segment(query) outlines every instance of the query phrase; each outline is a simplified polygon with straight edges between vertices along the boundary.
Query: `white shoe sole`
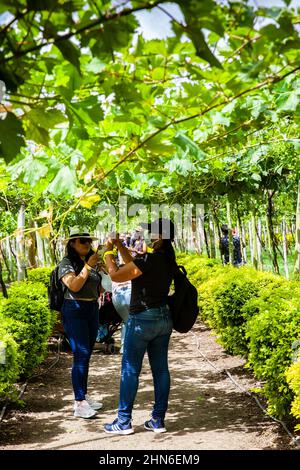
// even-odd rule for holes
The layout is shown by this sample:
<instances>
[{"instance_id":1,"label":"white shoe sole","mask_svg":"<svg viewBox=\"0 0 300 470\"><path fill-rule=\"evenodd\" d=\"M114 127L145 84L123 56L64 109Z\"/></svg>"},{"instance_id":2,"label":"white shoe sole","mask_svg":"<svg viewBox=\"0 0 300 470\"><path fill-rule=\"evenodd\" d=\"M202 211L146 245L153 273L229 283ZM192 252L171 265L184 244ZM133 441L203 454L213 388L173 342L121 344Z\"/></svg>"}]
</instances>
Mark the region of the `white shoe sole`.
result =
<instances>
[{"instance_id":1,"label":"white shoe sole","mask_svg":"<svg viewBox=\"0 0 300 470\"><path fill-rule=\"evenodd\" d=\"M104 431L109 434L110 434L127 435L132 434L134 433L134 429L130 429L121 431L109 431L104 428Z\"/></svg>"},{"instance_id":2,"label":"white shoe sole","mask_svg":"<svg viewBox=\"0 0 300 470\"><path fill-rule=\"evenodd\" d=\"M152 431L156 433L162 433L167 432L166 428L161 428L157 429L146 427L146 425L144 425L144 428L149 431Z\"/></svg>"},{"instance_id":3,"label":"white shoe sole","mask_svg":"<svg viewBox=\"0 0 300 470\"><path fill-rule=\"evenodd\" d=\"M93 410L98 411L102 409L103 408L103 404L99 405L101 406L95 407L94 407L90 405Z\"/></svg>"},{"instance_id":4,"label":"white shoe sole","mask_svg":"<svg viewBox=\"0 0 300 470\"><path fill-rule=\"evenodd\" d=\"M95 417L96 416L96 412L93 414L88 416L84 416L76 413L75 411L73 414L75 418L76 417L77 417L85 419L90 419Z\"/></svg>"}]
</instances>

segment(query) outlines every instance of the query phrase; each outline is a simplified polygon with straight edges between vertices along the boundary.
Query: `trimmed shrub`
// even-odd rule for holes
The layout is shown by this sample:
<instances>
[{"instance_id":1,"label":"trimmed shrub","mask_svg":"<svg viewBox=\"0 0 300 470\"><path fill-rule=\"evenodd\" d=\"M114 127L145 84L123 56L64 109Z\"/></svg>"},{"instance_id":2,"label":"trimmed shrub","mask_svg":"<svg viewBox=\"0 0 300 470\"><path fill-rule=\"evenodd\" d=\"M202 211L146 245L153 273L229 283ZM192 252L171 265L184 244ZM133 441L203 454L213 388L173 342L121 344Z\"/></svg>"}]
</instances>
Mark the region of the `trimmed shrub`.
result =
<instances>
[{"instance_id":1,"label":"trimmed shrub","mask_svg":"<svg viewBox=\"0 0 300 470\"><path fill-rule=\"evenodd\" d=\"M198 285L202 282L209 279L213 274L217 272L221 269L223 269L223 265L215 259L211 259L197 254L189 255L176 254L177 263L182 265L186 268L189 277L191 281Z\"/></svg>"},{"instance_id":2,"label":"trimmed shrub","mask_svg":"<svg viewBox=\"0 0 300 470\"><path fill-rule=\"evenodd\" d=\"M3 344L5 349L5 364L0 364L0 400L4 400L7 398L14 399L18 396L14 385L18 378L20 374L20 359L18 353L18 347L16 342L14 339L12 334L7 331L7 323L1 319L0 328L0 340Z\"/></svg>"},{"instance_id":3,"label":"trimmed shrub","mask_svg":"<svg viewBox=\"0 0 300 470\"><path fill-rule=\"evenodd\" d=\"M27 271L28 281L33 282L39 282L43 283L47 288L49 286L51 273L54 268L45 267L43 268L37 268L31 269Z\"/></svg>"},{"instance_id":4,"label":"trimmed shrub","mask_svg":"<svg viewBox=\"0 0 300 470\"><path fill-rule=\"evenodd\" d=\"M206 280L202 284L198 285L200 314L202 319L208 322L209 326L215 330L218 334L218 340L226 349L229 353L246 355L248 351L248 341L245 336L245 326L247 321L251 314L243 310L248 301L259 295L261 288L270 283L275 284L285 282L280 277L267 273L260 272L248 267L244 267L239 269L228 266L213 265L208 269L206 269L206 275L201 277Z\"/></svg>"},{"instance_id":5,"label":"trimmed shrub","mask_svg":"<svg viewBox=\"0 0 300 470\"><path fill-rule=\"evenodd\" d=\"M214 293L214 299L217 304L216 315L216 323L219 331L220 329L228 327L233 327L242 325L244 321L241 310L245 303L251 298L256 295L258 291L257 280L256 278L257 274L250 271L245 268L240 269L233 269L225 273L222 278L218 277L219 284Z\"/></svg>"},{"instance_id":6,"label":"trimmed shrub","mask_svg":"<svg viewBox=\"0 0 300 470\"><path fill-rule=\"evenodd\" d=\"M291 408L291 412L294 417L300 420L300 356L297 362L291 365L286 372L286 379L293 393L293 399ZM297 424L295 428L296 431L300 431L300 424Z\"/></svg>"},{"instance_id":7,"label":"trimmed shrub","mask_svg":"<svg viewBox=\"0 0 300 470\"><path fill-rule=\"evenodd\" d=\"M197 285L199 295L199 299L200 315L202 319L208 321L209 326L214 329L217 329L217 305L215 301L215 293L220 285L222 285L224 281L227 277L232 267L226 267L218 272L214 272L214 275L210 276L202 282Z\"/></svg>"},{"instance_id":8,"label":"trimmed shrub","mask_svg":"<svg viewBox=\"0 0 300 470\"><path fill-rule=\"evenodd\" d=\"M300 338L300 289L291 283L286 282L281 286L274 289L270 286L262 293L261 297L257 299L252 304L258 313L247 322L246 329L246 336L249 341L248 367L252 368L256 377L265 381L264 390L264 394L268 401L268 412L278 417L282 417L289 414L293 395L286 381L285 371L290 366L292 359L292 343Z\"/></svg>"},{"instance_id":9,"label":"trimmed shrub","mask_svg":"<svg viewBox=\"0 0 300 470\"><path fill-rule=\"evenodd\" d=\"M292 360L292 344L300 338L300 290L299 283L288 281L284 278L270 273L257 271L250 267L244 267L237 269L230 266L223 266L218 262L194 254L180 256L178 262L183 264L187 269L189 277L198 289L199 299L200 315L218 335L218 340L230 353L243 355L248 359L247 366L252 369L256 377L265 382L263 391L268 401L268 412L280 418L289 415L294 393L295 395L292 407L294 417L300 418L300 396L298 372L300 367L295 365L290 367ZM291 371L289 376L291 388L288 387L286 371L289 366Z\"/></svg>"},{"instance_id":10,"label":"trimmed shrub","mask_svg":"<svg viewBox=\"0 0 300 470\"><path fill-rule=\"evenodd\" d=\"M49 309L47 303L47 291L45 286L41 283L35 283L22 281L13 284L9 290L9 298L1 300L0 307L0 317L7 319L7 331L12 335L19 347L20 361L21 372L25 375L30 374L34 369L38 365L42 362L45 357L47 349L47 340L51 333L56 317Z\"/></svg>"},{"instance_id":11,"label":"trimmed shrub","mask_svg":"<svg viewBox=\"0 0 300 470\"><path fill-rule=\"evenodd\" d=\"M280 284L285 281L273 274L261 272L249 267L244 267L239 269L235 268L229 272L223 283L217 288L214 295L216 306L215 310L217 330L220 336L220 342L230 353L247 356L248 352L248 340L245 334L245 329L247 322L254 312L246 309L247 303L253 299L259 297L262 288L268 285L273 285Z\"/></svg>"},{"instance_id":12,"label":"trimmed shrub","mask_svg":"<svg viewBox=\"0 0 300 470\"><path fill-rule=\"evenodd\" d=\"M45 267L41 268L35 268L28 271L28 281L31 282L37 283L41 283L45 286L47 290L46 294L44 294L43 293L43 297L46 295L47 299L48 293L48 289L50 282L51 278L51 274L54 268L55 267ZM54 329L56 328L55 324L59 325L61 321L59 319L59 315L57 311L51 310L51 318L52 318L51 322L54 326L53 333L58 332Z\"/></svg>"}]
</instances>

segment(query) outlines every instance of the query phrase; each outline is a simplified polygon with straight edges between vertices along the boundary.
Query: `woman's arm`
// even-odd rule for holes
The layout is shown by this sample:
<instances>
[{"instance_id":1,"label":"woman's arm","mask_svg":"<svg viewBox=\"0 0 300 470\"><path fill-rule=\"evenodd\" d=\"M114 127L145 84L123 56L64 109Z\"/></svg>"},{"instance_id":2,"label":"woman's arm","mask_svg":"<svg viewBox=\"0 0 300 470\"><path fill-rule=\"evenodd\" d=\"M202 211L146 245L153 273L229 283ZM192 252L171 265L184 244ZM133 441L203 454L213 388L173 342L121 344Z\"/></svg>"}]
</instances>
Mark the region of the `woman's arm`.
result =
<instances>
[{"instance_id":1,"label":"woman's arm","mask_svg":"<svg viewBox=\"0 0 300 470\"><path fill-rule=\"evenodd\" d=\"M76 292L80 291L83 286L85 283L89 275L89 270L85 265L81 272L77 275L73 272L68 273L62 277L62 281L71 291L76 293Z\"/></svg>"},{"instance_id":2,"label":"woman's arm","mask_svg":"<svg viewBox=\"0 0 300 470\"><path fill-rule=\"evenodd\" d=\"M76 293L76 292L80 291L89 276L89 271L94 267L95 267L99 260L99 256L95 252L89 259L87 264L86 262L81 272L76 276L75 272L70 272L65 275L62 277L62 281L71 291Z\"/></svg>"},{"instance_id":3,"label":"woman's arm","mask_svg":"<svg viewBox=\"0 0 300 470\"><path fill-rule=\"evenodd\" d=\"M115 244L117 248L120 253L123 260L125 264L129 263L134 260L130 253L128 249L122 243L119 239L116 239ZM132 251L134 251L133 249ZM109 256L108 254L107 256Z\"/></svg>"},{"instance_id":4,"label":"woman's arm","mask_svg":"<svg viewBox=\"0 0 300 470\"><path fill-rule=\"evenodd\" d=\"M129 281L138 277L142 275L142 271L131 261L126 263L122 268L118 268L115 262L113 255L109 254L105 256L106 265L112 281L117 282L122 282Z\"/></svg>"}]
</instances>

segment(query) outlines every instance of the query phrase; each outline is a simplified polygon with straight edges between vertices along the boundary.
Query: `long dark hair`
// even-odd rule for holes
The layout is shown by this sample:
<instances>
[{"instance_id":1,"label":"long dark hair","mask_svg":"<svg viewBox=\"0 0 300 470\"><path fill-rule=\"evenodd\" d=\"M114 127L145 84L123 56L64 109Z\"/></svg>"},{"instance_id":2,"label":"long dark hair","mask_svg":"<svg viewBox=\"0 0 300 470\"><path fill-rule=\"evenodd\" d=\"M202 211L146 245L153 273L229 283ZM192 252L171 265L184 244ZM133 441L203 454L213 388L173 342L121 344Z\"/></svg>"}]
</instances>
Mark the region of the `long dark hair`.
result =
<instances>
[{"instance_id":1,"label":"long dark hair","mask_svg":"<svg viewBox=\"0 0 300 470\"><path fill-rule=\"evenodd\" d=\"M91 249L85 257L85 260L83 261L80 256L77 252L71 245L71 241L74 241L75 239L71 240L69 240L66 247L66 256L71 262L75 270L75 274L78 275L83 268L85 263L89 261L88 260L92 254L94 254L93 250Z\"/></svg>"},{"instance_id":2,"label":"long dark hair","mask_svg":"<svg viewBox=\"0 0 300 470\"><path fill-rule=\"evenodd\" d=\"M158 250L156 251L158 252L162 252L166 255L167 261L172 277L173 278L178 268L178 265L177 265L175 252L171 241L170 239L162 239L162 244Z\"/></svg>"}]
</instances>

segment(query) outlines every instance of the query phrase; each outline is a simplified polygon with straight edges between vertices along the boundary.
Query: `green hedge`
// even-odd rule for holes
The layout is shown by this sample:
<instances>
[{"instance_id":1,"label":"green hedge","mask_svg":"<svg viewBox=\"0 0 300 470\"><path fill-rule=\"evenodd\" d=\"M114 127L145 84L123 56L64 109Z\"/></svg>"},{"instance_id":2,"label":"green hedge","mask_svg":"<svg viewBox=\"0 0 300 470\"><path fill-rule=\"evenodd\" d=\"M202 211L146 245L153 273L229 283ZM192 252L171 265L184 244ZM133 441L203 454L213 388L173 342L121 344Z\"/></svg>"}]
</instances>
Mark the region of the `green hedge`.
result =
<instances>
[{"instance_id":1,"label":"green hedge","mask_svg":"<svg viewBox=\"0 0 300 470\"><path fill-rule=\"evenodd\" d=\"M194 255L178 253L176 255L177 263L180 265L184 265L188 270L189 278L194 281L198 282L202 282L210 278L218 273L223 267L216 259L212 259L201 257L196 254Z\"/></svg>"},{"instance_id":2,"label":"green hedge","mask_svg":"<svg viewBox=\"0 0 300 470\"><path fill-rule=\"evenodd\" d=\"M54 268L54 267L48 268L50 267L45 267L43 268L38 268L30 269L27 271L28 281L35 282L39 282L43 283L47 288L49 286L51 273Z\"/></svg>"},{"instance_id":3,"label":"green hedge","mask_svg":"<svg viewBox=\"0 0 300 470\"><path fill-rule=\"evenodd\" d=\"M246 266L239 269L228 266L223 266L219 263L195 254L190 255L184 254L177 257L179 262L186 267L190 279L198 289L199 297L200 316L215 331L218 340L229 353L243 355L247 360L247 367L252 369L256 377L264 381L263 392L268 401L268 411L280 418L292 414L299 419L300 400L299 379L290 379L290 387L287 382L287 370L292 363L293 342L300 339L300 283L288 281L282 277L265 272L261 272ZM299 369L294 365L293 372Z\"/></svg>"},{"instance_id":4,"label":"green hedge","mask_svg":"<svg viewBox=\"0 0 300 470\"><path fill-rule=\"evenodd\" d=\"M292 364L286 372L286 378L289 385L294 395L294 399L292 403L291 411L294 416L300 421L300 356L298 356L298 361ZM300 431L300 424L297 424L295 429Z\"/></svg>"},{"instance_id":5,"label":"green hedge","mask_svg":"<svg viewBox=\"0 0 300 470\"><path fill-rule=\"evenodd\" d=\"M6 346L8 354L8 362L4 365L0 365L0 400L5 399L9 393L13 393L13 384L21 377L29 376L34 370L44 359L47 353L47 341L53 329L57 316L55 312L49 310L48 305L46 282L20 281L12 284L8 291L9 299L2 298L0 302L0 322L1 326L0 335L0 341L4 342ZM40 271L34 279L42 279L46 281L46 270ZM33 279L34 275L30 278Z\"/></svg>"},{"instance_id":6,"label":"green hedge","mask_svg":"<svg viewBox=\"0 0 300 470\"><path fill-rule=\"evenodd\" d=\"M4 347L5 353L5 364L0 364L0 399L8 397L12 399L16 397L16 391L13 386L13 385L17 380L20 374L20 358L18 352L18 346L12 334L8 332L7 327L7 322L1 319L0 328L0 341Z\"/></svg>"},{"instance_id":7,"label":"green hedge","mask_svg":"<svg viewBox=\"0 0 300 470\"><path fill-rule=\"evenodd\" d=\"M281 282L280 278L268 273L259 272L250 267L244 267L240 269L233 268L229 271L226 269L222 277L218 277L219 285L213 294L214 301L216 306L214 312L216 319L215 323L220 336L220 342L230 353L247 356L249 347L249 340L245 334L245 329L248 321L254 312L247 311L246 306L250 300L259 296L262 288L267 285L275 285Z\"/></svg>"},{"instance_id":8,"label":"green hedge","mask_svg":"<svg viewBox=\"0 0 300 470\"><path fill-rule=\"evenodd\" d=\"M294 342L300 338L300 288L291 282L285 282L283 285L274 289L270 287L263 289L260 296L255 302L251 302L250 308L255 307L257 311L256 315L248 322L246 329L246 334L249 340L249 349L248 364L253 370L255 375L266 382L264 392L269 404L269 412L279 417L285 416L290 410L290 405L293 398L293 394L286 381L286 370L291 364L293 351L292 346Z\"/></svg>"}]
</instances>

